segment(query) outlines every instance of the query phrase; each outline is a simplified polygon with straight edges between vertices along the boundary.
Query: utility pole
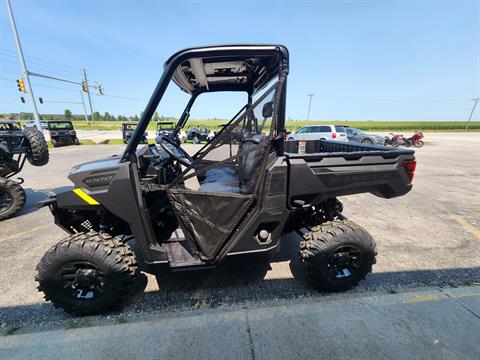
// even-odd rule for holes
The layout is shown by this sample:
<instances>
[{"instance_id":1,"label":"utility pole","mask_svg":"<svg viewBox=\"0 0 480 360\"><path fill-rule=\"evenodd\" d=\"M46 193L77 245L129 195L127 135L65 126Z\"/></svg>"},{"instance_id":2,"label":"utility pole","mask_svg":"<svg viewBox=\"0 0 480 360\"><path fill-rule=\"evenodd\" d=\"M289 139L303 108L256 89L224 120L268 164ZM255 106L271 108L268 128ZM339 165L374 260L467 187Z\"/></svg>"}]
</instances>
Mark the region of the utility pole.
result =
<instances>
[{"instance_id":1,"label":"utility pole","mask_svg":"<svg viewBox=\"0 0 480 360\"><path fill-rule=\"evenodd\" d=\"M474 112L477 104L480 99L478 96L476 99L472 99L474 102L474 104L468 119L467 123L465 127L465 130L468 130L469 124L473 115Z\"/></svg>"},{"instance_id":2,"label":"utility pole","mask_svg":"<svg viewBox=\"0 0 480 360\"><path fill-rule=\"evenodd\" d=\"M83 98L83 93L84 92L80 91L82 102L82 103L84 110L84 114L86 122L86 124L88 124L88 120L87 111L85 104L84 97ZM93 116L92 117L93 119Z\"/></svg>"},{"instance_id":3,"label":"utility pole","mask_svg":"<svg viewBox=\"0 0 480 360\"><path fill-rule=\"evenodd\" d=\"M311 107L312 98L314 95L315 94L310 94L306 96L310 97L309 98L308 108L307 117L307 121L309 120Z\"/></svg>"},{"instance_id":4,"label":"utility pole","mask_svg":"<svg viewBox=\"0 0 480 360\"><path fill-rule=\"evenodd\" d=\"M84 76L84 80L87 85L87 93L89 104L91 115L91 119L92 123L94 123L93 112L93 108L90 93L88 85L88 83L86 70L84 67L83 72Z\"/></svg>"},{"instance_id":5,"label":"utility pole","mask_svg":"<svg viewBox=\"0 0 480 360\"><path fill-rule=\"evenodd\" d=\"M18 54L23 73L27 87L26 89L29 94L32 105L33 115L34 113L35 124L37 128L40 132L43 132L40 121L40 117L38 112L32 87L30 82L29 75L25 61L24 56L19 37L17 30L15 21L11 5L10 0L5 0L5 2L7 9L15 40Z\"/></svg>"}]
</instances>

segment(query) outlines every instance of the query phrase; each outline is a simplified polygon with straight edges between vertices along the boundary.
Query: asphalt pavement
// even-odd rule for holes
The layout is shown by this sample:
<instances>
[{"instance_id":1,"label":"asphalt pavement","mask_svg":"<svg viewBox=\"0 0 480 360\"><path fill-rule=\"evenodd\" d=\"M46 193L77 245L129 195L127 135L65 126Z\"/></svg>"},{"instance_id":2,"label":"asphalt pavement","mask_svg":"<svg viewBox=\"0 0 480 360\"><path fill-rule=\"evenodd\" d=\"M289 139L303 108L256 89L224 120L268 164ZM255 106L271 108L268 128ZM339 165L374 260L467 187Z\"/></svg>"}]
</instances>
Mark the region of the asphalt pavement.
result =
<instances>
[{"instance_id":1,"label":"asphalt pavement","mask_svg":"<svg viewBox=\"0 0 480 360\"><path fill-rule=\"evenodd\" d=\"M416 151L418 163L413 190L405 196L389 200L381 199L369 194L356 195L343 198L346 216L367 229L377 241L379 254L372 273L358 287L340 295L320 294L306 286L298 270L297 251L298 236L290 235L285 242L284 257L269 265L261 262L250 261L240 264L228 264L219 269L192 273L168 274L157 277L149 276L148 281L126 305L124 309L108 315L88 318L94 324L123 319L131 321L152 315L185 314L194 315L202 311L216 312L244 306L257 306L294 299L311 299L318 301L333 299L348 299L373 293L380 295L425 287L447 288L478 283L480 277L480 133L442 134L426 134L424 147ZM121 152L124 146L108 145L74 146L51 149L51 161L46 167L37 168L27 165L20 175L24 178L28 199L27 206L17 217L1 222L0 230L0 333L19 327L18 333L63 328L74 319L44 301L34 282L35 266L45 251L65 236L64 232L55 225L48 209L37 209L34 203L47 197L45 190L61 191L71 186L66 176L72 166ZM190 152L196 149L194 145L185 145Z\"/></svg>"},{"instance_id":2,"label":"asphalt pavement","mask_svg":"<svg viewBox=\"0 0 480 360\"><path fill-rule=\"evenodd\" d=\"M250 359L254 360L313 359L478 359L480 355L480 286L445 290L433 289L423 291L394 294L351 296L345 299L327 299L290 300L261 307L246 307L229 311L219 310L214 313L180 314L173 316L151 317L142 321L97 325L77 322L77 328L32 333L0 337L0 358L13 360L40 359L177 359Z\"/></svg>"}]
</instances>

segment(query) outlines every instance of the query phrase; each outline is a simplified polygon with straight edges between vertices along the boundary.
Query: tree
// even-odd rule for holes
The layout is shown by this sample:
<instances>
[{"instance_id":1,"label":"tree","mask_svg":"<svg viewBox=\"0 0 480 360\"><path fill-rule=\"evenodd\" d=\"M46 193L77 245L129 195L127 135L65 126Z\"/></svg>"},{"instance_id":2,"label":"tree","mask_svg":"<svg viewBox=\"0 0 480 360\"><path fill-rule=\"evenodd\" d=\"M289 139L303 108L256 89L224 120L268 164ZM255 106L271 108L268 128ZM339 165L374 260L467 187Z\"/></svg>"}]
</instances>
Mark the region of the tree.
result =
<instances>
[{"instance_id":1,"label":"tree","mask_svg":"<svg viewBox=\"0 0 480 360\"><path fill-rule=\"evenodd\" d=\"M105 112L103 116L103 120L106 121L110 121L111 119L111 114L110 116L109 112Z\"/></svg>"},{"instance_id":2,"label":"tree","mask_svg":"<svg viewBox=\"0 0 480 360\"><path fill-rule=\"evenodd\" d=\"M99 112L97 111L96 110L93 114L93 120L96 122L101 120L101 116Z\"/></svg>"},{"instance_id":3,"label":"tree","mask_svg":"<svg viewBox=\"0 0 480 360\"><path fill-rule=\"evenodd\" d=\"M134 121L138 122L139 120L139 119L138 115L135 115L134 117Z\"/></svg>"},{"instance_id":4,"label":"tree","mask_svg":"<svg viewBox=\"0 0 480 360\"><path fill-rule=\"evenodd\" d=\"M71 110L67 109L65 109L64 114L64 118L67 120L71 120L72 118L72 114Z\"/></svg>"},{"instance_id":5,"label":"tree","mask_svg":"<svg viewBox=\"0 0 480 360\"><path fill-rule=\"evenodd\" d=\"M160 118L157 112L155 110L155 112L152 119L154 122L158 122Z\"/></svg>"}]
</instances>

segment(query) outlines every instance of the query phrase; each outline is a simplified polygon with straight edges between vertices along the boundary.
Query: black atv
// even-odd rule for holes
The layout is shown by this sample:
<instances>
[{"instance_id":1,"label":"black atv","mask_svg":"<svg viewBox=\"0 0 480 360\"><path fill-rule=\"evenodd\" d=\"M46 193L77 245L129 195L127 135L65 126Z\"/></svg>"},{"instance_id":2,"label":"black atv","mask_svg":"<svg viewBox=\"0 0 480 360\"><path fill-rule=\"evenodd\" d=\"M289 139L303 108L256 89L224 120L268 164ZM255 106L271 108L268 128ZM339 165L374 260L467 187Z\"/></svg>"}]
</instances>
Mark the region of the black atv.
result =
<instances>
[{"instance_id":1,"label":"black atv","mask_svg":"<svg viewBox=\"0 0 480 360\"><path fill-rule=\"evenodd\" d=\"M50 136L51 143L55 147L66 145L79 145L80 143L75 130L71 121L65 120L55 120L51 121L48 121L48 129Z\"/></svg>"},{"instance_id":2,"label":"black atv","mask_svg":"<svg viewBox=\"0 0 480 360\"><path fill-rule=\"evenodd\" d=\"M207 142L213 139L214 135L215 135L212 131L207 128L195 127L194 127L186 131L187 139L188 141L192 141L194 144L198 144L202 142Z\"/></svg>"},{"instance_id":3,"label":"black atv","mask_svg":"<svg viewBox=\"0 0 480 360\"><path fill-rule=\"evenodd\" d=\"M123 123L122 124L122 138L124 143L126 144L129 142L137 127L138 123L134 122L125 122ZM141 136L140 137L139 143L142 144L147 144L148 142L148 132L144 130Z\"/></svg>"},{"instance_id":4,"label":"black atv","mask_svg":"<svg viewBox=\"0 0 480 360\"><path fill-rule=\"evenodd\" d=\"M19 122L10 120L0 120L0 221L11 217L18 213L24 206L26 201L26 197L25 192L21 186L23 179L12 180L12 177L19 173L27 160L34 166L42 166L48 163L49 158L48 147L43 134L34 127L22 129Z\"/></svg>"},{"instance_id":5,"label":"black atv","mask_svg":"<svg viewBox=\"0 0 480 360\"><path fill-rule=\"evenodd\" d=\"M296 232L303 237L299 249L299 256L307 280L317 289L325 291L343 291L355 285L371 271L376 257L375 242L365 229L344 217L337 196L368 192L386 198L403 195L411 189L415 166L414 151L372 145L339 143L322 140L309 142L299 141L284 142L288 50L280 45L232 45L186 49L175 54L164 64L164 73L137 127L122 155L75 166L68 175L75 187L37 205L50 207L56 223L70 235L46 252L37 268L38 287L54 305L70 312L83 315L105 312L119 305L130 295L141 270L155 274L164 271L183 271L216 267L227 257L278 252L286 234ZM171 80L191 96L173 133L173 137L184 127L197 96L205 92L237 91L247 93L248 102L221 131L194 155L189 154L171 137L159 137L159 145L137 146ZM235 145L232 139L242 139Z\"/></svg>"}]
</instances>

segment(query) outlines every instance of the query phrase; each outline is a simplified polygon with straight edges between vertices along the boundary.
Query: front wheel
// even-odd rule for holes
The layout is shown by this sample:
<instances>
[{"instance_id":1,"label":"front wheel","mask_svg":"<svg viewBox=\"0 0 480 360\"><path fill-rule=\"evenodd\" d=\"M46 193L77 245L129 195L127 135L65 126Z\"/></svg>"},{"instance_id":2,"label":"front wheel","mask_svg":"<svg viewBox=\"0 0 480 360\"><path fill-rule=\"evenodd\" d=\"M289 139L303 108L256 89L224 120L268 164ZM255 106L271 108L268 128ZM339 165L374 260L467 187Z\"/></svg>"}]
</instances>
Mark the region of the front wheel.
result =
<instances>
[{"instance_id":1,"label":"front wheel","mask_svg":"<svg viewBox=\"0 0 480 360\"><path fill-rule=\"evenodd\" d=\"M24 131L25 137L29 146L29 150L27 154L27 159L32 165L37 166L43 166L47 164L49 160L49 156L48 145L42 133L35 127L31 128L26 128Z\"/></svg>"},{"instance_id":2,"label":"front wheel","mask_svg":"<svg viewBox=\"0 0 480 360\"><path fill-rule=\"evenodd\" d=\"M13 216L19 212L24 206L26 202L26 195L24 189L17 183L11 180L4 178L0 178L0 221L7 219Z\"/></svg>"},{"instance_id":3,"label":"front wheel","mask_svg":"<svg viewBox=\"0 0 480 360\"><path fill-rule=\"evenodd\" d=\"M363 144L368 144L372 145L373 143L374 142L370 139L364 139L360 142Z\"/></svg>"},{"instance_id":4,"label":"front wheel","mask_svg":"<svg viewBox=\"0 0 480 360\"><path fill-rule=\"evenodd\" d=\"M55 307L59 307L70 313L81 315L89 315L103 313L119 306L132 292L138 273L137 265L134 254L127 245L106 234L101 234L93 232L75 234L61 241L46 252L37 266L37 274L38 290L44 293L45 299L51 301Z\"/></svg>"},{"instance_id":5,"label":"front wheel","mask_svg":"<svg viewBox=\"0 0 480 360\"><path fill-rule=\"evenodd\" d=\"M344 291L358 284L366 275L372 271L372 267L376 262L376 245L373 239L367 231L358 225L348 220L334 220L312 228L309 232L305 233L300 244L300 259L306 280L318 290L330 292Z\"/></svg>"}]
</instances>

